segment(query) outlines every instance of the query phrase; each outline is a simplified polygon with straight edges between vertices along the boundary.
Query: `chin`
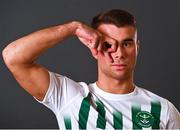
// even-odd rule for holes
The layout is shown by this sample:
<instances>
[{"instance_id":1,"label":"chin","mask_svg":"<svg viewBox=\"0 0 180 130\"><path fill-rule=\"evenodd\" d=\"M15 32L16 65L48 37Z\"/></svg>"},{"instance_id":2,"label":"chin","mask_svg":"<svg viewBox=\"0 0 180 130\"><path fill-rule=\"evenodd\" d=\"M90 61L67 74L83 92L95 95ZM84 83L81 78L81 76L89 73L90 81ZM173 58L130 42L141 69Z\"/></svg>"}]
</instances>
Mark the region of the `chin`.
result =
<instances>
[{"instance_id":1,"label":"chin","mask_svg":"<svg viewBox=\"0 0 180 130\"><path fill-rule=\"evenodd\" d=\"M126 76L119 76L115 75L117 76L113 76L114 79L119 80L127 80L129 78Z\"/></svg>"},{"instance_id":2,"label":"chin","mask_svg":"<svg viewBox=\"0 0 180 130\"><path fill-rule=\"evenodd\" d=\"M124 72L120 72L112 74L112 77L117 80L126 80L130 78L130 74L128 74Z\"/></svg>"}]
</instances>

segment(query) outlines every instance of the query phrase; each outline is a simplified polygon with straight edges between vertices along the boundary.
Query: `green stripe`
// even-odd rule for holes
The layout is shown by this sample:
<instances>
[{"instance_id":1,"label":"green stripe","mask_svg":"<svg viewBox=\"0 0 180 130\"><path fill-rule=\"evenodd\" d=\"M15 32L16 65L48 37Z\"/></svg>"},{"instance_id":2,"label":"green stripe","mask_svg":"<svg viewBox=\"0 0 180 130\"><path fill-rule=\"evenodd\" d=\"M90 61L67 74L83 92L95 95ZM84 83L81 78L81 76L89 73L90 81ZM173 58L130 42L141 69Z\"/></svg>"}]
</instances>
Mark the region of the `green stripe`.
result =
<instances>
[{"instance_id":1,"label":"green stripe","mask_svg":"<svg viewBox=\"0 0 180 130\"><path fill-rule=\"evenodd\" d=\"M69 116L65 116L64 119L65 126L67 130L71 130L72 128L71 124L71 120Z\"/></svg>"},{"instance_id":2,"label":"green stripe","mask_svg":"<svg viewBox=\"0 0 180 130\"><path fill-rule=\"evenodd\" d=\"M81 104L80 110L79 113L79 129L86 129L87 123L88 118L90 109L90 100L91 94L89 93L87 97L84 98Z\"/></svg>"},{"instance_id":3,"label":"green stripe","mask_svg":"<svg viewBox=\"0 0 180 130\"><path fill-rule=\"evenodd\" d=\"M133 129L142 129L142 127L141 127L137 124L136 117L137 113L141 111L141 109L140 105L133 105L132 108L132 117L133 125Z\"/></svg>"},{"instance_id":4,"label":"green stripe","mask_svg":"<svg viewBox=\"0 0 180 130\"><path fill-rule=\"evenodd\" d=\"M115 111L113 114L114 130L115 129L121 130L123 125L122 113L118 111Z\"/></svg>"},{"instance_id":5,"label":"green stripe","mask_svg":"<svg viewBox=\"0 0 180 130\"><path fill-rule=\"evenodd\" d=\"M154 117L155 118L154 121L152 128L153 129L159 129L160 120L161 106L160 102L158 101L154 102L151 102L151 113Z\"/></svg>"},{"instance_id":6,"label":"green stripe","mask_svg":"<svg viewBox=\"0 0 180 130\"><path fill-rule=\"evenodd\" d=\"M100 101L99 100L97 101L96 102L98 114L98 117L96 127L98 128L105 129L106 125L105 114L106 113L104 108L104 104Z\"/></svg>"}]
</instances>

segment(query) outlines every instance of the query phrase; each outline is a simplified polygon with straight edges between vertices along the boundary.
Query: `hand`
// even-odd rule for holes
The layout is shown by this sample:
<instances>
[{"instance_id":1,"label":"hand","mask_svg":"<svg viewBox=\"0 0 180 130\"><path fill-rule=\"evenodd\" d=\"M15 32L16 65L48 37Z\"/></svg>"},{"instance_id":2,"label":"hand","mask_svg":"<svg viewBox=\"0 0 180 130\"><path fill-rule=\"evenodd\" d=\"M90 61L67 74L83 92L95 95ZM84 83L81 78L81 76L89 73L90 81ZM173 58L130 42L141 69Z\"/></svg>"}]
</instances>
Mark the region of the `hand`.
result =
<instances>
[{"instance_id":1,"label":"hand","mask_svg":"<svg viewBox=\"0 0 180 130\"><path fill-rule=\"evenodd\" d=\"M99 56L104 57L104 55L106 59L107 57L107 61L108 59L110 63L111 62L113 61L111 54L110 56L111 53L116 51L117 49L117 41L116 40L111 38L107 36L105 36L105 38L102 44L101 43L102 47L100 50L98 47L98 52Z\"/></svg>"},{"instance_id":2,"label":"hand","mask_svg":"<svg viewBox=\"0 0 180 130\"><path fill-rule=\"evenodd\" d=\"M97 49L99 45L97 44L101 43L101 42L103 39L103 35L102 35L98 32L92 28L84 24L80 23L76 31L76 33L75 33L79 40L93 52L93 54L97 54Z\"/></svg>"},{"instance_id":3,"label":"hand","mask_svg":"<svg viewBox=\"0 0 180 130\"><path fill-rule=\"evenodd\" d=\"M107 57L109 58L107 59L111 59L110 55L108 54L111 52L117 51L116 50L116 41L113 39L107 36L105 36L99 32L88 26L84 24L80 23L79 24L76 30L75 34L78 38L84 45L88 47L93 55L101 54Z\"/></svg>"}]
</instances>

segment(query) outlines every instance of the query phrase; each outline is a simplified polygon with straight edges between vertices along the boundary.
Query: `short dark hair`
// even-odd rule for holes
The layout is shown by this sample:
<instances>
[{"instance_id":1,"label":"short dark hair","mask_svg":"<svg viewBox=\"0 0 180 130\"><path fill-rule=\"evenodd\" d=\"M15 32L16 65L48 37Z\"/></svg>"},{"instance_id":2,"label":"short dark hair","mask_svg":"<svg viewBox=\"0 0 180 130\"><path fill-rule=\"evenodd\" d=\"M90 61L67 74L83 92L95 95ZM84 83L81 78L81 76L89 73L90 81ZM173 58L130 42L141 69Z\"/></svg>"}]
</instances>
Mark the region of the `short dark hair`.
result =
<instances>
[{"instance_id":1,"label":"short dark hair","mask_svg":"<svg viewBox=\"0 0 180 130\"><path fill-rule=\"evenodd\" d=\"M91 26L95 29L97 29L100 25L105 23L106 24L113 24L117 26L117 27L130 26L134 26L136 29L136 22L134 16L128 12L124 10L118 9L114 9L104 12L101 13L94 17L92 21Z\"/></svg>"}]
</instances>

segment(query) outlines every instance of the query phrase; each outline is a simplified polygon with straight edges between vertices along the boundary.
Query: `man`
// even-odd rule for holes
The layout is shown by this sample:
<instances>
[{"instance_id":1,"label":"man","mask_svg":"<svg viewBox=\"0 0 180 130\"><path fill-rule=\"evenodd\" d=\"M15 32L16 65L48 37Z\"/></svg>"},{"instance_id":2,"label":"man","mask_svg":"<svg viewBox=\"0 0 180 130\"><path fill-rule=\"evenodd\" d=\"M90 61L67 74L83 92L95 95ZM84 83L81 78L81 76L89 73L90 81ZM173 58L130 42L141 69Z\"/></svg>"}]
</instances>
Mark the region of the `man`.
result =
<instances>
[{"instance_id":1,"label":"man","mask_svg":"<svg viewBox=\"0 0 180 130\"><path fill-rule=\"evenodd\" d=\"M118 9L114 9L103 13L102 13L95 17L92 22L92 27L90 27L81 22L75 21L41 30L17 40L8 45L3 51L3 57L6 64L16 79L22 87L39 101L49 108L55 113L60 129L140 129L144 128L157 129L176 129L180 128L180 115L174 106L168 101L142 88L136 86L133 81L133 75L139 48L137 37L137 29L134 17L128 12ZM58 44L63 40L71 36L77 36L81 42L90 49L94 58L97 60L98 68L98 77L97 82L91 84L87 84L83 82L78 83L64 76L49 71L42 66L34 62L44 52Z\"/></svg>"}]
</instances>

